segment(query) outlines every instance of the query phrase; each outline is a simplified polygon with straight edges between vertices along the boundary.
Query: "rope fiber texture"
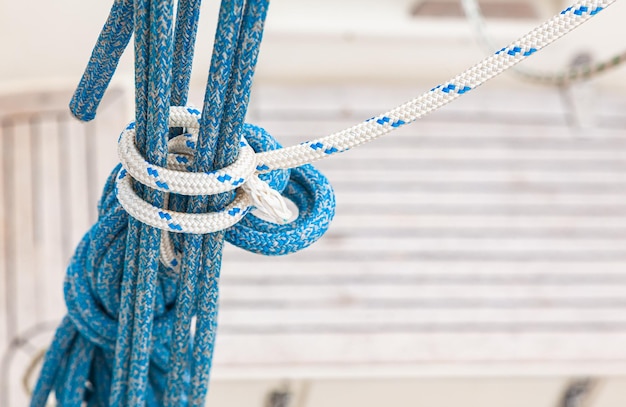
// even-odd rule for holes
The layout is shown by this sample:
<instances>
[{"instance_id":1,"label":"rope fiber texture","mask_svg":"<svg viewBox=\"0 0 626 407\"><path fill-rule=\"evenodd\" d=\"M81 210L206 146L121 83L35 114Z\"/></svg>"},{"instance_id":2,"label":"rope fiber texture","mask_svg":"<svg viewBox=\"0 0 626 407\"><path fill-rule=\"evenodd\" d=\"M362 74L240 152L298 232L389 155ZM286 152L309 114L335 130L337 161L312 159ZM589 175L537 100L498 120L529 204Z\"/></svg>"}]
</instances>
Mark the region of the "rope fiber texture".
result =
<instances>
[{"instance_id":1,"label":"rope fiber texture","mask_svg":"<svg viewBox=\"0 0 626 407\"><path fill-rule=\"evenodd\" d=\"M340 153L383 135L445 105L531 55L609 6L613 1L579 1L533 31L453 79L392 110L330 136L283 149L265 130L244 122L268 4L267 0L222 0L202 112L186 106L192 58L200 6L199 0L178 0L175 29L172 0L116 0L70 105L73 114L84 121L92 119L122 54L134 32L136 119L121 134L119 146L121 162L107 180L98 209L98 220L80 242L68 268L64 288L68 313L58 328L46 355L30 404L34 407L44 407L52 392L61 406L204 406L207 392L217 326L221 256L224 240L252 252L268 255L283 255L303 249L321 237L334 217L335 199L327 179L309 163ZM298 207L297 219L285 223L280 212L283 197ZM254 206L274 214L280 222L270 222L253 215ZM190 325L196 316L194 336ZM188 224L188 219L202 219Z\"/></svg>"}]
</instances>

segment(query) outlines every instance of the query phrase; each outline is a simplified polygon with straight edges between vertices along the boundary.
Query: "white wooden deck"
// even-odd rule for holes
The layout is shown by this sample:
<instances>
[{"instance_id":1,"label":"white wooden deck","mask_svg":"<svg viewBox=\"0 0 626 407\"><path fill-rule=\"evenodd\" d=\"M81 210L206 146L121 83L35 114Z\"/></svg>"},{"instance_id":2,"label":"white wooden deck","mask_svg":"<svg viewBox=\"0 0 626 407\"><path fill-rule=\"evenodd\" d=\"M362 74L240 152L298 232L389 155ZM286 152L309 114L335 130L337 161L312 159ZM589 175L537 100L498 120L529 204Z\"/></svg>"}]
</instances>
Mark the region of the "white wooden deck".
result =
<instances>
[{"instance_id":1,"label":"white wooden deck","mask_svg":"<svg viewBox=\"0 0 626 407\"><path fill-rule=\"evenodd\" d=\"M626 374L626 97L581 88L574 93L575 107L585 103L594 111L577 119L560 93L533 88L511 92L484 88L425 119L379 141L318 164L334 185L338 203L336 219L324 239L304 252L282 258L265 258L227 246L223 262L220 324L214 372L216 400L227 400L229 382L248 379L250 394L261 394L282 379L313 381L314 390L297 390L312 397L299 406L333 405L320 390L334 385L324 380L341 378L349 389L353 379L370 389L382 384L377 380L399 378L408 388L417 389L411 380L427 378L434 387L458 377L544 377L552 395L526 405L553 405L567 378L577 376L615 377ZM6 349L9 341L37 324L57 321L64 312L61 287L65 264L73 246L93 218L95 198L113 161L116 135L126 120L124 109L114 100L102 110L99 122L84 129L58 116L24 120L5 114L0 137L0 220L0 349ZM248 121L264 126L285 145L328 134L401 103L426 88L263 86L256 88ZM24 343L9 364L14 388L32 350L45 343L50 331ZM613 395L598 397L593 406L609 406L624 393L613 389ZM344 405L365 405L368 400L342 398ZM58 181L79 168L68 183Z\"/></svg>"}]
</instances>

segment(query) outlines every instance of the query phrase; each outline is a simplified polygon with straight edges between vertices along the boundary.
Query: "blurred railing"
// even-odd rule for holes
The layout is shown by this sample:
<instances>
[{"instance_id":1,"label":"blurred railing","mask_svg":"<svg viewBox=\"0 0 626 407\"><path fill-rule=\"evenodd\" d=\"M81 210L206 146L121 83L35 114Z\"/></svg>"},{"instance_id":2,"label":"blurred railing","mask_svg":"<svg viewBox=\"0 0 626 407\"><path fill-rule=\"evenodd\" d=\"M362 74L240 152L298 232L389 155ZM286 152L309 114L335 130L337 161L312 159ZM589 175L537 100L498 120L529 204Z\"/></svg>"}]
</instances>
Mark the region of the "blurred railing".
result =
<instances>
[{"instance_id":1,"label":"blurred railing","mask_svg":"<svg viewBox=\"0 0 626 407\"><path fill-rule=\"evenodd\" d=\"M115 159L114 148L116 132L128 118L125 97L129 95L122 85L112 86L99 112L100 120L94 123L82 124L72 118L67 106L72 90L70 86L52 86L36 88L28 87L0 91L0 214L0 406L16 406L12 401L21 390L21 375L34 357L40 353L64 312L63 291L64 270L76 244L95 219L96 206L104 176Z\"/></svg>"}]
</instances>

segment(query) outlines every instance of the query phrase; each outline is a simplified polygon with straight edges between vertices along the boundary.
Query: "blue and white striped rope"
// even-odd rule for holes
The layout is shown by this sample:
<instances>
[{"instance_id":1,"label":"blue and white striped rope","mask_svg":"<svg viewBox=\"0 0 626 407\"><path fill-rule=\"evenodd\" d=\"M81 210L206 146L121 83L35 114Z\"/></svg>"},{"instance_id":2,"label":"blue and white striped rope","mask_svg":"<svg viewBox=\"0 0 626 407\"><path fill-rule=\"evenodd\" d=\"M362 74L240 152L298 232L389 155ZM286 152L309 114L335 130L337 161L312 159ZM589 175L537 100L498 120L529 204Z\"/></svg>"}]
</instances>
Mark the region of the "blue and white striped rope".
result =
<instances>
[{"instance_id":1,"label":"blue and white striped rope","mask_svg":"<svg viewBox=\"0 0 626 407\"><path fill-rule=\"evenodd\" d=\"M412 122L440 108L450 102L474 89L522 61L582 24L616 1L606 0L604 1L579 1L522 37L464 72L412 100L405 103L391 110L352 127L325 137L309 141L296 146L287 147L280 150L257 154L258 164L257 170L261 172L284 168L291 168L316 161L343 152L380 137L396 129Z\"/></svg>"},{"instance_id":2,"label":"blue and white striped rope","mask_svg":"<svg viewBox=\"0 0 626 407\"><path fill-rule=\"evenodd\" d=\"M256 162L253 150L242 137L239 148L240 152L238 160L226 167L215 171L199 172L192 172L194 146L197 142L197 131L199 127L200 112L194 109L177 107L171 107L169 119L170 128L185 128L188 132L186 137L175 137L169 141L169 152L174 154L168 154L168 167L162 167L150 164L140 154L135 143L134 121L121 133L118 144L118 152L121 163L131 176L145 186L165 192L173 192L184 195L211 195L231 191L244 184L253 174L256 168ZM187 154L175 154L187 151Z\"/></svg>"},{"instance_id":3,"label":"blue and white striped rope","mask_svg":"<svg viewBox=\"0 0 626 407\"><path fill-rule=\"evenodd\" d=\"M538 71L526 68L516 67L511 70L518 75L521 79L541 84L552 85L564 85L584 80L590 79L610 69L617 67L626 61L626 51L592 64L587 64L580 66L575 66L565 70L552 72L548 71ZM485 19L482 14L478 0L462 0L462 6L467 17L474 29L477 38L483 48L489 52L495 48L494 43L487 33ZM572 12L576 15L581 15L589 11L584 8L588 6L582 6L575 9L571 7L564 10L563 12ZM591 15L597 14L600 10L596 9L591 11Z\"/></svg>"}]
</instances>

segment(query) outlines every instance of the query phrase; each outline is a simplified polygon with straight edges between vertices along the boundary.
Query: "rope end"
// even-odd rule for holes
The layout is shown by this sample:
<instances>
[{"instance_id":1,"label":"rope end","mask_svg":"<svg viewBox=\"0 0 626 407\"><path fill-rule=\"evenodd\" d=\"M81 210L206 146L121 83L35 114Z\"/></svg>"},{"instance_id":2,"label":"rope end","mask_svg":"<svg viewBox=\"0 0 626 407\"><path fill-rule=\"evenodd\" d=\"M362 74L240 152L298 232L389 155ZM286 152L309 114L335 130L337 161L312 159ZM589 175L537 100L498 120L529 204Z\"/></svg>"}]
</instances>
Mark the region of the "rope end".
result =
<instances>
[{"instance_id":1,"label":"rope end","mask_svg":"<svg viewBox=\"0 0 626 407\"><path fill-rule=\"evenodd\" d=\"M279 192L271 188L267 183L263 181L256 175L253 175L243 187L251 198L253 206L259 211L268 217L272 221L279 224L284 224L288 223L292 217L292 212L287 206L285 199L281 196Z\"/></svg>"}]
</instances>

